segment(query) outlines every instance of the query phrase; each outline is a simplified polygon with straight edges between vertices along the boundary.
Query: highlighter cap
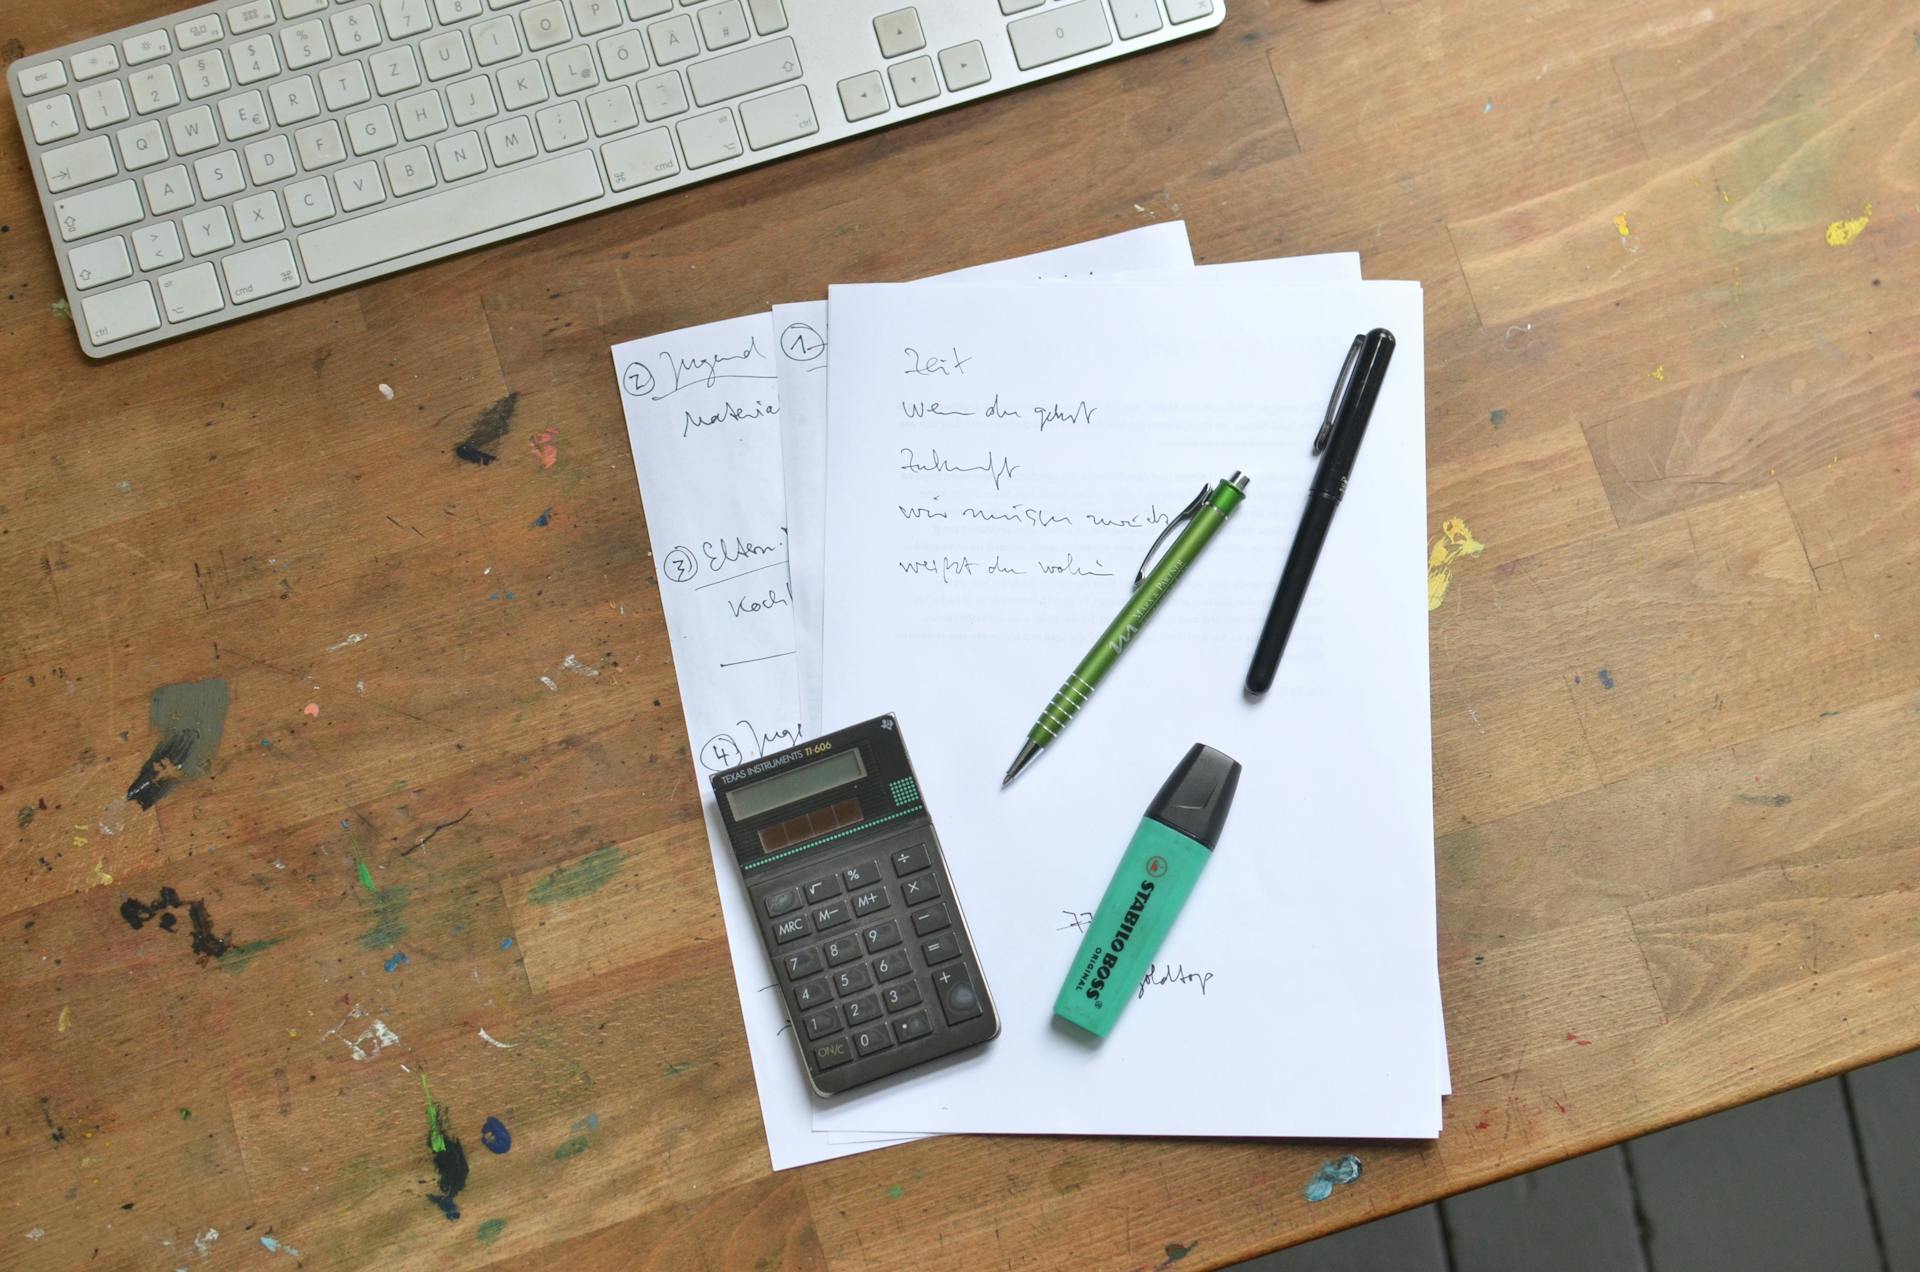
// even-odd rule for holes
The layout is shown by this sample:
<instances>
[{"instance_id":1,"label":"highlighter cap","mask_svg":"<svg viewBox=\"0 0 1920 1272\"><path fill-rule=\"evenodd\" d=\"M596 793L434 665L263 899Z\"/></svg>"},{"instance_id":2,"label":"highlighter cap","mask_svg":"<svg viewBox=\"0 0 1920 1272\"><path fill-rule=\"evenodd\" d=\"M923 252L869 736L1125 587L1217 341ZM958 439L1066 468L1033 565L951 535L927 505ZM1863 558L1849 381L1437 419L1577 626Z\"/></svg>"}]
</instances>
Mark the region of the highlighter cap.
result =
<instances>
[{"instance_id":1,"label":"highlighter cap","mask_svg":"<svg viewBox=\"0 0 1920 1272\"><path fill-rule=\"evenodd\" d=\"M1196 742L1171 773L1148 808L1146 816L1190 838L1208 850L1213 850L1223 829L1233 801L1242 766L1231 757L1211 747Z\"/></svg>"}]
</instances>

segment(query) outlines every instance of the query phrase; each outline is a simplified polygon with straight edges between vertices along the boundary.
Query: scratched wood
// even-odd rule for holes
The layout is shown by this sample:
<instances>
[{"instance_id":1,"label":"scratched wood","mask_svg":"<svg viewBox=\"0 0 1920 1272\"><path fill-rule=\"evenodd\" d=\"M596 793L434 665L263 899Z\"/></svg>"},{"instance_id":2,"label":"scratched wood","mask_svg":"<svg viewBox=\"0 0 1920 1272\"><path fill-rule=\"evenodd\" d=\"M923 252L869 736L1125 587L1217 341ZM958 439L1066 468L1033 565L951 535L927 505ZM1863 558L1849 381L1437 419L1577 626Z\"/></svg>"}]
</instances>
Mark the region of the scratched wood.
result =
<instances>
[{"instance_id":1,"label":"scratched wood","mask_svg":"<svg viewBox=\"0 0 1920 1272\"><path fill-rule=\"evenodd\" d=\"M0 1067L0 1265L446 1267L1206 1267L1230 1262L1920 1045L1920 243L1920 35L1907 0L1333 0L1238 0L1215 35L98 366L79 357L13 130L0 183L0 795L9 898ZM606 351L612 342L820 294L830 280L908 278L1181 215L1205 260L1359 248L1370 276L1420 279L1427 295L1430 515L1472 536L1431 619L1440 946L1456 1094L1434 1145L936 1139L776 1176L769 1173L645 532ZM216 679L231 698L209 772L173 774L151 810L123 798L158 740L148 701L158 686ZM164 0L10 6L0 31L9 58L165 13ZM196 956L186 907L134 930L120 909L171 890L201 904L220 957ZM470 1165L447 1220L427 1104ZM1365 1173L1318 1205L1301 1195L1321 1161L1355 1151ZM505 401L491 465L452 454ZM512 1131L507 1154L482 1145L487 1117ZM1829 226L1865 218L1852 242L1830 246Z\"/></svg>"}]
</instances>

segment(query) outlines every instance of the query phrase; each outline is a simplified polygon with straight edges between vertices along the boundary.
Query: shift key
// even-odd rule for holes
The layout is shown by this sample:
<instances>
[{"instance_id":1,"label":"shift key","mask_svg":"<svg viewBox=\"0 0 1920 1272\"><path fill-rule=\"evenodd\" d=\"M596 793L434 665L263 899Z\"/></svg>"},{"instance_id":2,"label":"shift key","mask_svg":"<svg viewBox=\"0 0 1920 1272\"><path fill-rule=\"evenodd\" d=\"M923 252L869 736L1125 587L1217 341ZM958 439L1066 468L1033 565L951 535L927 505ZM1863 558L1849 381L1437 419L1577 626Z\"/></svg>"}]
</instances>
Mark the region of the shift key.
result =
<instances>
[{"instance_id":1,"label":"shift key","mask_svg":"<svg viewBox=\"0 0 1920 1272\"><path fill-rule=\"evenodd\" d=\"M54 201L54 212L63 240L70 242L107 230L121 227L142 220L145 214L135 183L128 180Z\"/></svg>"},{"instance_id":2,"label":"shift key","mask_svg":"<svg viewBox=\"0 0 1920 1272\"><path fill-rule=\"evenodd\" d=\"M709 58L687 68L687 75L696 105L703 106L800 78L802 71L794 40L784 37L735 52Z\"/></svg>"}]
</instances>

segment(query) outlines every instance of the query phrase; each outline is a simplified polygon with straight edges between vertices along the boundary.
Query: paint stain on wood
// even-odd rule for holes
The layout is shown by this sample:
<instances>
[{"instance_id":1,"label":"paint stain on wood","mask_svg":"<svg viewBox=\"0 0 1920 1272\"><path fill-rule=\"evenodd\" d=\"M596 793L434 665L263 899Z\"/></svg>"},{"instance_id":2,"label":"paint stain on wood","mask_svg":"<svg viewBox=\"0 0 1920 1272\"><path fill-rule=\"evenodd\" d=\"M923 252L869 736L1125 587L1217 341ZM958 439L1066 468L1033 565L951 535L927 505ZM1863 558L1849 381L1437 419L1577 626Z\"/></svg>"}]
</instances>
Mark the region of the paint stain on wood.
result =
<instances>
[{"instance_id":1,"label":"paint stain on wood","mask_svg":"<svg viewBox=\"0 0 1920 1272\"><path fill-rule=\"evenodd\" d=\"M373 893L370 899L375 919L374 925L359 936L358 941L363 950L376 950L395 945L410 929L402 916L409 896L407 887L390 887Z\"/></svg>"},{"instance_id":2,"label":"paint stain on wood","mask_svg":"<svg viewBox=\"0 0 1920 1272\"><path fill-rule=\"evenodd\" d=\"M507 1220L500 1218L492 1218L481 1223L476 1230L475 1236L477 1241L483 1244L489 1244L497 1238L506 1226Z\"/></svg>"},{"instance_id":3,"label":"paint stain on wood","mask_svg":"<svg viewBox=\"0 0 1920 1272\"><path fill-rule=\"evenodd\" d=\"M519 395L517 391L509 393L486 408L475 421L467 437L454 448L454 454L463 461L482 466L490 465L499 457L489 449L507 433L515 412Z\"/></svg>"},{"instance_id":4,"label":"paint stain on wood","mask_svg":"<svg viewBox=\"0 0 1920 1272\"><path fill-rule=\"evenodd\" d=\"M1362 1162L1355 1156L1350 1154L1340 1158L1324 1162L1303 1188L1303 1196L1307 1202L1316 1203L1328 1200L1336 1187L1350 1184L1363 1174Z\"/></svg>"},{"instance_id":5,"label":"paint stain on wood","mask_svg":"<svg viewBox=\"0 0 1920 1272\"><path fill-rule=\"evenodd\" d=\"M155 919L161 931L171 932L177 927L177 921L174 911L184 906L188 911L191 930L191 950L202 958L220 958L233 948L230 937L216 934L204 900L184 901L172 887L163 887L153 903L145 903L132 896L124 900L119 911L122 918L136 931Z\"/></svg>"},{"instance_id":6,"label":"paint stain on wood","mask_svg":"<svg viewBox=\"0 0 1920 1272\"><path fill-rule=\"evenodd\" d=\"M548 428L535 434L529 443L529 449L540 461L542 468L552 468L557 461L557 447L556 442L559 432L558 428Z\"/></svg>"},{"instance_id":7,"label":"paint stain on wood","mask_svg":"<svg viewBox=\"0 0 1920 1272\"><path fill-rule=\"evenodd\" d=\"M1748 805L1774 807L1782 807L1792 802L1791 795L1782 793L1768 795L1743 793L1735 795L1735 801L1742 804Z\"/></svg>"},{"instance_id":8,"label":"paint stain on wood","mask_svg":"<svg viewBox=\"0 0 1920 1272\"><path fill-rule=\"evenodd\" d=\"M162 736L126 793L126 798L148 810L177 783L206 776L210 770L210 762L219 745L230 700L229 688L225 679L173 683L154 690L150 700L150 725Z\"/></svg>"},{"instance_id":9,"label":"paint stain on wood","mask_svg":"<svg viewBox=\"0 0 1920 1272\"><path fill-rule=\"evenodd\" d=\"M1476 541L1464 520L1456 517L1443 522L1440 535L1430 547L1428 583L1429 589L1429 611L1437 610L1445 602L1456 562L1463 556L1479 556L1484 550L1484 544Z\"/></svg>"},{"instance_id":10,"label":"paint stain on wood","mask_svg":"<svg viewBox=\"0 0 1920 1272\"><path fill-rule=\"evenodd\" d=\"M609 845L584 856L572 865L558 867L529 891L528 899L531 903L544 905L579 899L597 892L609 882L617 871L624 854L617 845Z\"/></svg>"},{"instance_id":11,"label":"paint stain on wood","mask_svg":"<svg viewBox=\"0 0 1920 1272\"><path fill-rule=\"evenodd\" d=\"M461 1218L455 1198L465 1186L469 1175L469 1167L461 1141L445 1131L446 1111L434 1103L429 1092L426 1074L420 1075L429 1129L426 1142L433 1159L439 1191L428 1196L428 1200L451 1222Z\"/></svg>"},{"instance_id":12,"label":"paint stain on wood","mask_svg":"<svg viewBox=\"0 0 1920 1272\"><path fill-rule=\"evenodd\" d=\"M1830 247L1844 247L1850 244L1864 232L1870 221L1873 205L1868 201L1858 217L1832 221L1826 229L1825 240Z\"/></svg>"}]
</instances>

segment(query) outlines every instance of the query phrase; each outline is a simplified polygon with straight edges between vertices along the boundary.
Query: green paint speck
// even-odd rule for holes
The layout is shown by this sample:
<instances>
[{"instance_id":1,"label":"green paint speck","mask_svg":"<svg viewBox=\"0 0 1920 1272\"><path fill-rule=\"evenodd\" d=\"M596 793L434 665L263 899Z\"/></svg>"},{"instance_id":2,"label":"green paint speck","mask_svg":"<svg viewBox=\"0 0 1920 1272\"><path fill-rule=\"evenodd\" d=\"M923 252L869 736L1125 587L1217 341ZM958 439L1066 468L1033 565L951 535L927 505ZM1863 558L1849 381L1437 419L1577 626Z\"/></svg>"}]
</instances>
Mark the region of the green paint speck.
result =
<instances>
[{"instance_id":1,"label":"green paint speck","mask_svg":"<svg viewBox=\"0 0 1920 1272\"><path fill-rule=\"evenodd\" d=\"M667 1077L678 1076L690 1070L692 1064L686 1063L670 1063L665 1066L664 1072Z\"/></svg>"},{"instance_id":2,"label":"green paint speck","mask_svg":"<svg viewBox=\"0 0 1920 1272\"><path fill-rule=\"evenodd\" d=\"M401 916L407 900L408 889L404 887L391 887L373 894L371 902L376 924L357 938L362 949L375 950L390 946L398 942L410 929Z\"/></svg>"},{"instance_id":3,"label":"green paint speck","mask_svg":"<svg viewBox=\"0 0 1920 1272\"><path fill-rule=\"evenodd\" d=\"M49 307L52 313L59 318L66 319L71 318L71 308L68 301L63 298L51 303Z\"/></svg>"},{"instance_id":4,"label":"green paint speck","mask_svg":"<svg viewBox=\"0 0 1920 1272\"><path fill-rule=\"evenodd\" d=\"M584 856L572 865L558 867L529 891L528 900L535 904L548 904L579 899L598 891L613 877L623 857L621 849L616 845L609 845Z\"/></svg>"},{"instance_id":5,"label":"green paint speck","mask_svg":"<svg viewBox=\"0 0 1920 1272\"><path fill-rule=\"evenodd\" d=\"M375 893L379 891L378 887L372 876L369 868L363 860L355 859L355 863L360 883L370 893Z\"/></svg>"},{"instance_id":6,"label":"green paint speck","mask_svg":"<svg viewBox=\"0 0 1920 1272\"><path fill-rule=\"evenodd\" d=\"M282 942L286 938L269 938L256 941L236 943L230 946L227 954L220 959L219 965L223 971L231 973L240 971L249 966L257 954Z\"/></svg>"},{"instance_id":7,"label":"green paint speck","mask_svg":"<svg viewBox=\"0 0 1920 1272\"><path fill-rule=\"evenodd\" d=\"M575 1137L564 1142L554 1151L553 1156L555 1160L565 1160L579 1154L587 1149L589 1145L589 1138L583 1135Z\"/></svg>"},{"instance_id":8,"label":"green paint speck","mask_svg":"<svg viewBox=\"0 0 1920 1272\"><path fill-rule=\"evenodd\" d=\"M485 1221L478 1226L475 1235L477 1241L484 1244L490 1243L498 1237L506 1225L506 1220L499 1218L493 1218Z\"/></svg>"},{"instance_id":9,"label":"green paint speck","mask_svg":"<svg viewBox=\"0 0 1920 1272\"><path fill-rule=\"evenodd\" d=\"M887 1192L887 1196L891 1199L898 1199L904 1194L904 1190L901 1186L896 1184L890 1187Z\"/></svg>"},{"instance_id":10,"label":"green paint speck","mask_svg":"<svg viewBox=\"0 0 1920 1272\"><path fill-rule=\"evenodd\" d=\"M188 1120L191 1116L191 1110L186 1107L179 1107L178 1113L181 1120Z\"/></svg>"},{"instance_id":11,"label":"green paint speck","mask_svg":"<svg viewBox=\"0 0 1920 1272\"><path fill-rule=\"evenodd\" d=\"M1182 1260L1196 1248L1198 1242L1194 1242L1183 1245L1178 1243L1170 1243L1165 1246L1166 1263L1170 1264Z\"/></svg>"},{"instance_id":12,"label":"green paint speck","mask_svg":"<svg viewBox=\"0 0 1920 1272\"><path fill-rule=\"evenodd\" d=\"M420 1082L425 1100L426 1114L429 1126L429 1148L437 1154L446 1150L446 1143L439 1122L439 1112L430 1095L427 1077L424 1072L420 1074Z\"/></svg>"}]
</instances>

